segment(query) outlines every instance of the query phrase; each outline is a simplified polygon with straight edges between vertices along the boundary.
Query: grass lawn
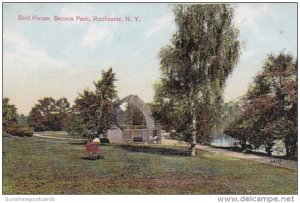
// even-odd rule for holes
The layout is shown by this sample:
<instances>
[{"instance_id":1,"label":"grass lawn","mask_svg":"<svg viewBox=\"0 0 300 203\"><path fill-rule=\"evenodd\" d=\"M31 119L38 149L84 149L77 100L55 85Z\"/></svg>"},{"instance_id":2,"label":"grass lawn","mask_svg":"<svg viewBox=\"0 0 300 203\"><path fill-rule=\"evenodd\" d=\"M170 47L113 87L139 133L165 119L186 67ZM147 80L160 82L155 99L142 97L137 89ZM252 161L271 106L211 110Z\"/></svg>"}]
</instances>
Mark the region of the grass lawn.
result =
<instances>
[{"instance_id":1,"label":"grass lawn","mask_svg":"<svg viewBox=\"0 0 300 203\"><path fill-rule=\"evenodd\" d=\"M43 136L55 137L62 138L75 138L71 136L66 132L64 131L42 131L44 132L39 132L36 134Z\"/></svg>"},{"instance_id":2,"label":"grass lawn","mask_svg":"<svg viewBox=\"0 0 300 203\"><path fill-rule=\"evenodd\" d=\"M3 194L10 194L192 194L297 194L297 171L274 167L269 165L232 158L199 150L196 157L185 156L185 147L180 147L157 145L114 145L100 146L104 154L104 159L90 160L85 159L87 155L83 145L69 140L53 140L33 137L31 138L23 138L3 140Z\"/></svg>"}]
</instances>

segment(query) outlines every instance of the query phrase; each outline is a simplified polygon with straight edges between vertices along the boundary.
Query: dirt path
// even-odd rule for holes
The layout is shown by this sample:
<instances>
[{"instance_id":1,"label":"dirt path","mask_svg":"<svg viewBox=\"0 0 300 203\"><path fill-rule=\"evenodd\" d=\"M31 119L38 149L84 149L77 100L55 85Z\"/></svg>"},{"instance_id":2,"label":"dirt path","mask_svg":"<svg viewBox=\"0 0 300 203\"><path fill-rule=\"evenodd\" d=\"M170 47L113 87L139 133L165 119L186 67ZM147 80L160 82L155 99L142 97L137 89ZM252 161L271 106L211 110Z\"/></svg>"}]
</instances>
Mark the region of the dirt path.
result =
<instances>
[{"instance_id":1,"label":"dirt path","mask_svg":"<svg viewBox=\"0 0 300 203\"><path fill-rule=\"evenodd\" d=\"M33 134L34 137L45 138L50 139L65 140L80 140L81 142L82 139L69 138L61 137L56 137L48 136L40 135L36 133Z\"/></svg>"},{"instance_id":2,"label":"dirt path","mask_svg":"<svg viewBox=\"0 0 300 203\"><path fill-rule=\"evenodd\" d=\"M207 146L199 145L195 146L199 149L204 150L215 153L217 153L235 158L243 159L257 162L271 165L279 167L286 168L294 170L297 170L298 163L296 162L298 161L280 159L278 158L267 157L248 154L237 152L230 151L222 149L219 149Z\"/></svg>"},{"instance_id":3,"label":"dirt path","mask_svg":"<svg viewBox=\"0 0 300 203\"><path fill-rule=\"evenodd\" d=\"M207 146L197 144L196 148L214 153L216 153L235 158L248 160L271 165L279 167L291 169L293 170L297 170L298 163L297 161L289 160L285 160L277 158L259 156L257 155L248 154L221 149L219 149ZM169 139L167 139L163 137L162 140L162 144L169 144L174 145L189 146L186 142Z\"/></svg>"}]
</instances>

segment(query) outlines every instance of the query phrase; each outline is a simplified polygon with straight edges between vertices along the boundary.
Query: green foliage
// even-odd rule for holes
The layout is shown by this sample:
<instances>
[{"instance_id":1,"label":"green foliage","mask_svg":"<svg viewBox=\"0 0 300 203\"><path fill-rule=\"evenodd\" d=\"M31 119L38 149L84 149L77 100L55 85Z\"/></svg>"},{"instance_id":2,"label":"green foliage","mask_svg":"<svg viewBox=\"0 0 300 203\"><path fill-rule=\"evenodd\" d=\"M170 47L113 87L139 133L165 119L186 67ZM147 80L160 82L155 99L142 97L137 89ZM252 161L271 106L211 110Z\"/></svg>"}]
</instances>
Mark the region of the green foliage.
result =
<instances>
[{"instance_id":1,"label":"green foliage","mask_svg":"<svg viewBox=\"0 0 300 203\"><path fill-rule=\"evenodd\" d=\"M30 128L26 127L23 127L17 124L13 124L9 125L6 129L6 132L12 135L22 137L31 137L33 136L33 132Z\"/></svg>"},{"instance_id":2,"label":"green foliage","mask_svg":"<svg viewBox=\"0 0 300 203\"><path fill-rule=\"evenodd\" d=\"M2 111L3 117L2 115L3 121L3 130L5 131L7 127L13 124L16 124L17 122L17 107L16 109L15 105L9 104L9 98L3 98L2 105Z\"/></svg>"},{"instance_id":3,"label":"green foliage","mask_svg":"<svg viewBox=\"0 0 300 203\"><path fill-rule=\"evenodd\" d=\"M164 88L161 83L156 83L154 86L155 95L154 96L154 102L150 104L149 105L150 108L154 118L154 120L162 126L164 130L169 131L173 129L177 129L179 123L177 121L177 115L175 111L174 112L175 106L175 105L173 101L169 96L165 96L167 92Z\"/></svg>"},{"instance_id":4,"label":"green foliage","mask_svg":"<svg viewBox=\"0 0 300 203\"><path fill-rule=\"evenodd\" d=\"M22 126L28 126L28 116L26 116L22 114L20 115L18 115L17 118L17 123Z\"/></svg>"},{"instance_id":5,"label":"green foliage","mask_svg":"<svg viewBox=\"0 0 300 203\"><path fill-rule=\"evenodd\" d=\"M243 150L247 148L247 144L253 134L253 133L250 127L253 125L251 121L252 120L246 120L241 117L240 116L237 120L229 124L226 128L224 132L226 134L234 138L238 139Z\"/></svg>"},{"instance_id":6,"label":"green foliage","mask_svg":"<svg viewBox=\"0 0 300 203\"><path fill-rule=\"evenodd\" d=\"M102 71L102 77L98 82L94 82L96 89L95 91L84 90L75 101L74 109L74 113L77 113L79 115L71 115L71 123L68 129L75 134L80 134L84 140L92 140L97 137L105 136L108 130L115 124L116 120L116 114L115 110L118 99L115 83L116 79L115 72L114 74L112 68L110 68L106 71ZM75 125L78 124L78 126Z\"/></svg>"},{"instance_id":7,"label":"green foliage","mask_svg":"<svg viewBox=\"0 0 300 203\"><path fill-rule=\"evenodd\" d=\"M66 127L66 122L70 105L67 99L63 97L64 98L61 98L56 101L51 97L47 97L40 100L38 100L38 104L35 105L32 109L29 114L28 122L29 126L33 127L35 131L54 130L64 130Z\"/></svg>"},{"instance_id":8,"label":"green foliage","mask_svg":"<svg viewBox=\"0 0 300 203\"><path fill-rule=\"evenodd\" d=\"M66 129L67 133L73 136L77 137L81 137L82 132L83 134L82 118L81 120L80 115L73 112L68 114Z\"/></svg>"},{"instance_id":9,"label":"green foliage","mask_svg":"<svg viewBox=\"0 0 300 203\"><path fill-rule=\"evenodd\" d=\"M221 115L219 119L218 120L218 126L220 130L224 130L230 123L234 122L237 117L241 114L242 108L243 103L239 100L235 101L230 101L226 103L223 104L221 111Z\"/></svg>"},{"instance_id":10,"label":"green foliage","mask_svg":"<svg viewBox=\"0 0 300 203\"><path fill-rule=\"evenodd\" d=\"M263 145L270 156L275 140L281 140L285 143L287 156L295 156L297 149L297 67L297 63L290 54L286 54L282 52L277 56L270 54L267 58L263 67L263 71L256 76L253 84L249 89L244 99L243 111L242 113L235 122L228 126L226 133L231 136L241 140L242 144L248 142L257 148Z\"/></svg>"},{"instance_id":11,"label":"green foliage","mask_svg":"<svg viewBox=\"0 0 300 203\"><path fill-rule=\"evenodd\" d=\"M193 133L196 133L198 142L205 143L209 142L211 130L220 114L223 89L227 78L233 70L239 58L240 43L238 39L238 31L233 23L233 9L230 5L224 4L215 5L193 4L182 4L174 7L175 21L177 26L177 30L172 39L171 44L162 48L159 55L162 75L160 83L155 86L155 97L153 106L155 107L155 118L162 120L164 125L167 125L169 129L176 129L176 133L181 134L183 139L194 143ZM195 120L195 125L192 124Z\"/></svg>"},{"instance_id":12,"label":"green foliage","mask_svg":"<svg viewBox=\"0 0 300 203\"><path fill-rule=\"evenodd\" d=\"M32 130L28 128L26 124L19 124L18 122L18 118L22 117L23 119L24 115L18 115L17 110L17 109L14 104L9 104L9 100L8 98L4 98L3 101L3 108L2 106L3 112L3 131L5 132L4 135L10 134L14 136L16 136L25 137L23 136L31 137L33 134Z\"/></svg>"}]
</instances>

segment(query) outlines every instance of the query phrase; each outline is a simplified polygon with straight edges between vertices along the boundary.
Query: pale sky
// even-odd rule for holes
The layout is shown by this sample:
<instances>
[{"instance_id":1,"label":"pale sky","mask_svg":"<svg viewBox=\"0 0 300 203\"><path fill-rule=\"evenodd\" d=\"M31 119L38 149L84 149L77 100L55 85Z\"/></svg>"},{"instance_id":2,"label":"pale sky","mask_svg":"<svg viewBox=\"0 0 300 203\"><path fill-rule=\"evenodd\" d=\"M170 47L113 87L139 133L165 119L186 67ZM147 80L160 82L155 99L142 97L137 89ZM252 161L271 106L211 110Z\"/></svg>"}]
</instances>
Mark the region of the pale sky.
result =
<instances>
[{"instance_id":1,"label":"pale sky","mask_svg":"<svg viewBox=\"0 0 300 203\"><path fill-rule=\"evenodd\" d=\"M174 17L172 13L172 6L168 3L69 3L17 3L11 4L5 3L3 7L3 97L10 97L11 103L16 105L19 113L28 114L31 108L36 104L38 99L45 97L52 97L56 99L66 96L72 105L79 92L88 87L93 90L93 81L99 80L102 70L112 67L118 78L117 87L119 97L122 98L130 94L136 94L147 103L153 100L153 84L160 78L158 53L161 47L170 43L171 36L175 31ZM225 101L235 99L245 93L249 84L260 69L267 54L271 52L276 54L283 50L297 56L297 3L269 3L265 4L253 3L236 4L235 21L240 30L240 40L244 42L241 58L231 77L228 79L224 94ZM58 22L53 20L53 16L67 17L74 16L88 16L91 22ZM93 22L93 16L104 17L118 17L124 19L129 16L133 22ZM49 16L52 21L32 21L32 15L41 16ZM31 21L18 20L19 14L25 17L30 16ZM137 16L139 21L134 21Z\"/></svg>"}]
</instances>

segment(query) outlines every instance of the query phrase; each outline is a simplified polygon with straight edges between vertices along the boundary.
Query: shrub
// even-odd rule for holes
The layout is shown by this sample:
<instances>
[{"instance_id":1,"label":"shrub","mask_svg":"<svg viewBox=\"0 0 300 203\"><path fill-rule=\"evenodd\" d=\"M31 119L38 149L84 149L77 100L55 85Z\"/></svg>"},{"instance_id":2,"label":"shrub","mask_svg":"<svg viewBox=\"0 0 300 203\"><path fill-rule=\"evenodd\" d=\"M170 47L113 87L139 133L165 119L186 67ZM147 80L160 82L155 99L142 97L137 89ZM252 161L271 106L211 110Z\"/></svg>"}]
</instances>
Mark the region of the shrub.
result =
<instances>
[{"instance_id":1,"label":"shrub","mask_svg":"<svg viewBox=\"0 0 300 203\"><path fill-rule=\"evenodd\" d=\"M17 124L14 124L7 126L6 131L8 133L15 136L24 137L24 136L27 137L32 137L33 135L33 131L29 128L25 127L21 127L21 126Z\"/></svg>"}]
</instances>

